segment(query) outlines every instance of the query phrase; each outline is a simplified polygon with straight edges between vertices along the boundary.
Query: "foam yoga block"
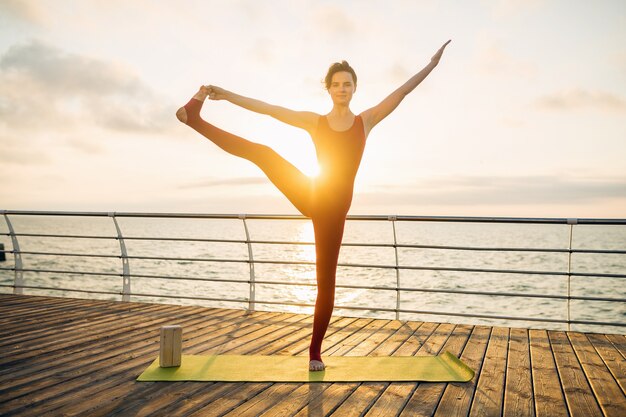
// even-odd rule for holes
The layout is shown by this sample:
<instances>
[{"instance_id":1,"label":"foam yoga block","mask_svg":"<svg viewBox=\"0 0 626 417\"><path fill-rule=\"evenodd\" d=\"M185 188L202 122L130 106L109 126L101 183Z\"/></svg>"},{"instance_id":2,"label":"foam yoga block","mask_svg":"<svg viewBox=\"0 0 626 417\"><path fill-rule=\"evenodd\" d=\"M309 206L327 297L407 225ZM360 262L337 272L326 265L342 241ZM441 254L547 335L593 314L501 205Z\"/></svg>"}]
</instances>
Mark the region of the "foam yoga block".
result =
<instances>
[{"instance_id":1,"label":"foam yoga block","mask_svg":"<svg viewBox=\"0 0 626 417\"><path fill-rule=\"evenodd\" d=\"M181 365L182 347L182 328L178 325L173 325L171 326L165 326L161 327L160 338L160 345L159 366L164 368L167 367L177 367Z\"/></svg>"}]
</instances>

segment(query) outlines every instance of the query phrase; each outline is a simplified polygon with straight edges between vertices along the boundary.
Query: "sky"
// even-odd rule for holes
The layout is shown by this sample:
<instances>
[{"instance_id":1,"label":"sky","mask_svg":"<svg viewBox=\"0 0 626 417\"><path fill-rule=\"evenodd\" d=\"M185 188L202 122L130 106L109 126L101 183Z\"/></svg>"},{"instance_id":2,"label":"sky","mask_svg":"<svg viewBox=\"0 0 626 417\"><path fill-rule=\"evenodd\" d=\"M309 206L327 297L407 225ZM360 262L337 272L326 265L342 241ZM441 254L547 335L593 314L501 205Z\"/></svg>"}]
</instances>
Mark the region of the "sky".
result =
<instances>
[{"instance_id":1,"label":"sky","mask_svg":"<svg viewBox=\"0 0 626 417\"><path fill-rule=\"evenodd\" d=\"M0 0L0 209L296 214L295 210L252 163L227 154L173 117L202 84L211 84L280 106L326 114L332 104L321 82L330 64L345 59L356 69L359 84L350 108L357 114L375 105L425 66L443 42L452 39L438 67L370 135L357 179L351 214L381 214L538 217L626 217L626 1L542 0L442 1L429 0L277 1L38 0L33 1ZM204 105L202 117L222 128L272 147L306 173L315 165L314 147L306 132L224 102L210 101Z\"/></svg>"}]
</instances>

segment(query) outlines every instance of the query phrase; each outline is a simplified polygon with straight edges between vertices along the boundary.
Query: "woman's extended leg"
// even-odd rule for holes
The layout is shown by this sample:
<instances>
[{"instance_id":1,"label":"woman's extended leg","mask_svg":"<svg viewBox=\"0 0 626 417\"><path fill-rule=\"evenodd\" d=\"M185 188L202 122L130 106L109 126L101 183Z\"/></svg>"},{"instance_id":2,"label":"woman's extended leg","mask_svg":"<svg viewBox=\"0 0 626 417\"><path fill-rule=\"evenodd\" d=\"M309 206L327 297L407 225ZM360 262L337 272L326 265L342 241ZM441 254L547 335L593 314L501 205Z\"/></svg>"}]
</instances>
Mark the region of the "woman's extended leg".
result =
<instances>
[{"instance_id":1,"label":"woman's extended leg","mask_svg":"<svg viewBox=\"0 0 626 417\"><path fill-rule=\"evenodd\" d=\"M310 371L323 370L324 366L321 357L321 345L333 312L334 304L336 271L345 222L345 213L312 217L315 236L316 259L317 293L314 315L313 331L309 351L310 361Z\"/></svg>"},{"instance_id":2,"label":"woman's extended leg","mask_svg":"<svg viewBox=\"0 0 626 417\"><path fill-rule=\"evenodd\" d=\"M254 163L265 173L268 178L290 201L304 216L310 217L311 209L311 179L269 147L261 144L255 143L220 129L201 119L200 112L206 95L198 93L183 107L178 110L177 115L180 121L185 123L203 135L228 153L244 158Z\"/></svg>"}]
</instances>

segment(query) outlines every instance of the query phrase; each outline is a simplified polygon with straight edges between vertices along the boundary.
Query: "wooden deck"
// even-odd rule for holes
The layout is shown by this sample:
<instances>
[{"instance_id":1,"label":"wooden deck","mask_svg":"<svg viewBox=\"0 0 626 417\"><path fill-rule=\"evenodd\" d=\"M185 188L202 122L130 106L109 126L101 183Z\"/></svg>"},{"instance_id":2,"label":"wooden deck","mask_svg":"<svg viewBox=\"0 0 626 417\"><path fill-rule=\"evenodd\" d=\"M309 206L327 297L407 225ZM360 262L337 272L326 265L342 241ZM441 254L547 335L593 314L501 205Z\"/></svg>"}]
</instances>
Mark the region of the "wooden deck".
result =
<instances>
[{"instance_id":1,"label":"wooden deck","mask_svg":"<svg viewBox=\"0 0 626 417\"><path fill-rule=\"evenodd\" d=\"M46 416L50 415L131 416L225 415L230 416L432 416L626 416L626 336L494 327L334 317L324 343L325 355L419 355L450 351L476 370L476 377L470 383L259 383L135 382L136 378L158 354L160 326L168 324L183 325L184 352L192 354L220 353L302 355L307 354L312 318L308 315L261 312L249 314L239 310L12 295L2 294L0 298L0 415Z\"/></svg>"}]
</instances>

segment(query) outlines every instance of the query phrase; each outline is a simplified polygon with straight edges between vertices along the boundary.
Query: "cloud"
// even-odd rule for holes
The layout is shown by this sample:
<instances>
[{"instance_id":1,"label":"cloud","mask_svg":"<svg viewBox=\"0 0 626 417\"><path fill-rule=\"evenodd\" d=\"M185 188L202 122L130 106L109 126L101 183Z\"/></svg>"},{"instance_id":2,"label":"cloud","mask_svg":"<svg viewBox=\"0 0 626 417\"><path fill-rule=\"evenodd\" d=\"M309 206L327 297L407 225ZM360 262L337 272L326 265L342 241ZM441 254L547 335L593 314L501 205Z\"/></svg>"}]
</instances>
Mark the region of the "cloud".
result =
<instances>
[{"instance_id":1,"label":"cloud","mask_svg":"<svg viewBox=\"0 0 626 417\"><path fill-rule=\"evenodd\" d=\"M88 154L100 154L104 153L105 149L100 145L97 142L85 140L77 138L71 138L66 140L65 144L69 147L75 150Z\"/></svg>"},{"instance_id":2,"label":"cloud","mask_svg":"<svg viewBox=\"0 0 626 417\"><path fill-rule=\"evenodd\" d=\"M505 48L498 41L490 40L483 40L480 45L477 54L477 65L480 70L487 74L503 74L517 76L527 78L532 78L536 73L535 67L530 63L517 59L507 52Z\"/></svg>"},{"instance_id":3,"label":"cloud","mask_svg":"<svg viewBox=\"0 0 626 417\"><path fill-rule=\"evenodd\" d=\"M598 91L592 91L581 89L571 89L557 92L540 97L536 102L538 106L549 109L564 110L569 110L583 108L595 108L601 110L618 111L622 111L626 110L626 100L610 92Z\"/></svg>"},{"instance_id":4,"label":"cloud","mask_svg":"<svg viewBox=\"0 0 626 417\"><path fill-rule=\"evenodd\" d=\"M503 0L491 1L482 3L492 7L491 8L494 18L504 18L514 16L518 16L525 13L538 10L544 5L545 1L543 0Z\"/></svg>"},{"instance_id":5,"label":"cloud","mask_svg":"<svg viewBox=\"0 0 626 417\"><path fill-rule=\"evenodd\" d=\"M119 131L140 131L156 133L175 125L173 115L173 107L129 70L115 63L66 52L49 44L39 41L12 46L0 59L0 117L8 127L28 129L70 129L77 125L94 125L101 128Z\"/></svg>"},{"instance_id":6,"label":"cloud","mask_svg":"<svg viewBox=\"0 0 626 417\"><path fill-rule=\"evenodd\" d=\"M345 11L338 7L333 5L327 5L317 9L313 16L315 25L322 31L331 36L344 36L342 37L353 35L356 31L356 26L353 21Z\"/></svg>"},{"instance_id":7,"label":"cloud","mask_svg":"<svg viewBox=\"0 0 626 417\"><path fill-rule=\"evenodd\" d=\"M20 0L3 0L0 4L0 14L13 17L14 18L31 23L40 23L44 21L44 14L39 5L35 2Z\"/></svg>"},{"instance_id":8,"label":"cloud","mask_svg":"<svg viewBox=\"0 0 626 417\"><path fill-rule=\"evenodd\" d=\"M45 153L39 149L32 146L27 146L21 140L10 137L0 136L0 145L1 149L0 154L0 164L27 165L38 165L48 163L49 159Z\"/></svg>"},{"instance_id":9,"label":"cloud","mask_svg":"<svg viewBox=\"0 0 626 417\"><path fill-rule=\"evenodd\" d=\"M210 179L182 185L179 187L180 189L201 188L220 186L231 185L255 185L262 184L266 185L270 182L264 177L242 177L238 178L216 179Z\"/></svg>"},{"instance_id":10,"label":"cloud","mask_svg":"<svg viewBox=\"0 0 626 417\"><path fill-rule=\"evenodd\" d=\"M487 177L443 178L421 182L409 187L389 185L382 185L380 189L387 191L362 193L360 197L365 203L371 202L390 201L397 204L433 205L501 205L505 204L520 205L554 204L595 203L617 198L626 198L626 178L566 178L557 176Z\"/></svg>"}]
</instances>

